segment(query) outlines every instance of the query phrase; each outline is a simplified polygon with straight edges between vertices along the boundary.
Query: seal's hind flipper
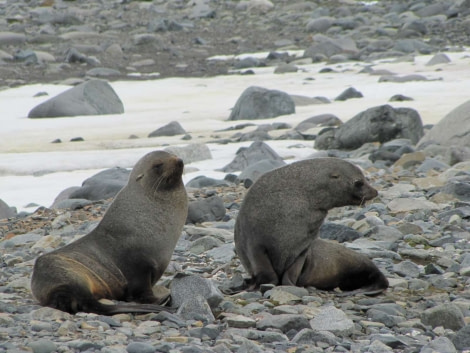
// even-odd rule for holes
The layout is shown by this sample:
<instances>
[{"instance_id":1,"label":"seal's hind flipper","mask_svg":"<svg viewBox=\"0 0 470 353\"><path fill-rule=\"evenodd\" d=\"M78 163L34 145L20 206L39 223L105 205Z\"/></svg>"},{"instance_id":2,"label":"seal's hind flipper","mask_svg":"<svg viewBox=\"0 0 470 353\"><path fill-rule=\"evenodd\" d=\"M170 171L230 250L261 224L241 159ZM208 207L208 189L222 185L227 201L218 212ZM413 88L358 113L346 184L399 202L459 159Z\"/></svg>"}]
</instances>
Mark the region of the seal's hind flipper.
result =
<instances>
[{"instance_id":1,"label":"seal's hind flipper","mask_svg":"<svg viewBox=\"0 0 470 353\"><path fill-rule=\"evenodd\" d=\"M86 311L98 314L105 315L113 315L127 313L143 314L148 313L157 313L163 311L171 312L172 313L176 312L177 308L170 307L156 304L124 303L113 304L109 305L107 304L103 304L98 301L90 307L88 307Z\"/></svg>"}]
</instances>

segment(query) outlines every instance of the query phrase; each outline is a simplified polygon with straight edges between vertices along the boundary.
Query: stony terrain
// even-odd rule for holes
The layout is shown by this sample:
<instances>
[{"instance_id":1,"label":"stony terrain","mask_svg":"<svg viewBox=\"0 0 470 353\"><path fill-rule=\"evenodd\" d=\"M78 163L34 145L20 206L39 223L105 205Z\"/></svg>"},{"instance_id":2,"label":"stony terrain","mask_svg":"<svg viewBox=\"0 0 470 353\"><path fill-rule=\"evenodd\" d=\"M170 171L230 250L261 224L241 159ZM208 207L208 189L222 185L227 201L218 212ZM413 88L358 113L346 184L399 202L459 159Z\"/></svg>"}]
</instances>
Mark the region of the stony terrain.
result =
<instances>
[{"instance_id":1,"label":"stony terrain","mask_svg":"<svg viewBox=\"0 0 470 353\"><path fill-rule=\"evenodd\" d=\"M320 235L341 243L372 258L390 281L390 289L376 297L350 296L308 288L264 286L261 291L224 295L219 289L239 285L245 273L233 250L233 229L236 216L250 179L241 184L230 174L225 181L200 180L187 187L193 207L168 269L158 284L170 290L176 314L118 315L107 317L83 313L72 315L48 308L40 308L30 294L29 281L35 257L86 234L99 222L111 200L107 194L97 201L80 199L66 200L57 208L40 208L32 214L21 214L0 220L0 352L150 352L424 352L447 352L470 351L470 188L470 153L466 141L450 148L455 139L441 140L442 145L395 134L390 142L363 140L364 146L345 151L327 145L320 154L346 158L360 165L380 195L364 207L348 207L332 210ZM109 79L146 79L151 77L135 73L160 73L161 77L214 75L254 66L296 62L292 57L274 54L265 60L207 61L212 55L293 49L307 50L308 57L301 60L333 62L403 56L444 51L469 44L470 3L466 1L381 1L373 7L351 1L151 1L6 1L0 1L0 79L4 87L40 82L69 82L97 76ZM460 115L468 113L467 104ZM433 139L445 138L435 133Z\"/></svg>"},{"instance_id":2,"label":"stony terrain","mask_svg":"<svg viewBox=\"0 0 470 353\"><path fill-rule=\"evenodd\" d=\"M36 82L50 82L89 77L104 77L110 80L154 78L157 72L161 77L178 76L201 76L225 74L235 67L243 68L246 62L206 60L216 55L232 55L264 51L268 52L311 49L305 56L315 61L329 59L333 61L397 57L416 52L432 53L470 44L468 17L470 6L467 1L459 0L433 1L381 1L373 6L357 1L299 1L281 0L273 2L266 0L234 1L198 0L191 1L179 0L132 1L122 0L81 2L77 1L41 0L21 1L5 0L0 2L0 86L12 86ZM259 61L257 65L292 61L289 56L272 55L269 59Z\"/></svg>"}]
</instances>

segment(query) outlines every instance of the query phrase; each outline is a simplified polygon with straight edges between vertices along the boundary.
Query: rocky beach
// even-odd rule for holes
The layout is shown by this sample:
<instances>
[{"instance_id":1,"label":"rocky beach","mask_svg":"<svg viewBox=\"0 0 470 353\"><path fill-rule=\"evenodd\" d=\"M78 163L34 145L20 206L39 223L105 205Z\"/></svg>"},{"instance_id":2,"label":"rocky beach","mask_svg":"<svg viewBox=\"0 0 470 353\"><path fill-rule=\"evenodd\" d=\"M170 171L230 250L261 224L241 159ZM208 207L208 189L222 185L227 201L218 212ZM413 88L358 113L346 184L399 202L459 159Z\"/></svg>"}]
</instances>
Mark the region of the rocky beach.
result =
<instances>
[{"instance_id":1,"label":"rocky beach","mask_svg":"<svg viewBox=\"0 0 470 353\"><path fill-rule=\"evenodd\" d=\"M101 352L105 353L164 352L287 352L292 353L325 352L470 352L470 103L467 91L470 73L470 4L469 0L422 1L219 1L215 0L131 1L0 1L0 226L0 352ZM149 150L163 149L181 156L185 163L184 179L190 202L187 220L167 270L154 290L170 294L175 313L100 315L84 313L73 315L38 305L30 290L31 271L36 257L86 235L98 224L115 195L125 184L133 164ZM359 208L350 206L331 209L319 235L368 256L386 276L391 286L381 295L371 296L289 286L263 285L260 291L226 294L228 288L240 286L247 274L234 251L234 224L246 192L261 174L295 161L319 157L338 157L359 165L379 195ZM33 189L43 188L40 197Z\"/></svg>"}]
</instances>

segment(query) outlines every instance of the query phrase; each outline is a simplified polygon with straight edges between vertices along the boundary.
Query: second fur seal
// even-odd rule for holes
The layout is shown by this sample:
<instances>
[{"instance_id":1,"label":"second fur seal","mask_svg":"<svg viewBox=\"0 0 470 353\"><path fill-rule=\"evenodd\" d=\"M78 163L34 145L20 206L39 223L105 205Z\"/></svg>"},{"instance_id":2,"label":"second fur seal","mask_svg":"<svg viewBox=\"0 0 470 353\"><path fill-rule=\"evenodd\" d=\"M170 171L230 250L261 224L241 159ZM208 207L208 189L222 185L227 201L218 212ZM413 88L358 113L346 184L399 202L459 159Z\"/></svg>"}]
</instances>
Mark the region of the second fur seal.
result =
<instances>
[{"instance_id":1,"label":"second fur seal","mask_svg":"<svg viewBox=\"0 0 470 353\"><path fill-rule=\"evenodd\" d=\"M388 281L372 261L365 256L339 245L318 238L319 230L329 209L349 205L359 205L377 196L377 191L368 183L360 169L351 163L337 158L318 158L293 163L262 175L249 189L243 201L235 226L235 245L236 251L243 265L251 277L246 283L249 290L258 289L261 284L269 283L279 285L311 286L321 289L333 289L337 287L345 291L359 291L369 294L377 294L388 288Z\"/></svg>"},{"instance_id":2,"label":"second fur seal","mask_svg":"<svg viewBox=\"0 0 470 353\"><path fill-rule=\"evenodd\" d=\"M33 294L40 304L71 313L82 311L108 315L129 312L156 312L169 309L160 305L160 300L153 294L152 287L162 275L169 263L187 217L188 199L182 180L183 162L180 158L163 151L155 151L147 154L138 161L130 174L128 183L118 194L95 229L80 239L64 247L41 256L35 262L31 285ZM99 302L103 298L112 299L126 302L133 301L138 304L124 303L109 305Z\"/></svg>"}]
</instances>

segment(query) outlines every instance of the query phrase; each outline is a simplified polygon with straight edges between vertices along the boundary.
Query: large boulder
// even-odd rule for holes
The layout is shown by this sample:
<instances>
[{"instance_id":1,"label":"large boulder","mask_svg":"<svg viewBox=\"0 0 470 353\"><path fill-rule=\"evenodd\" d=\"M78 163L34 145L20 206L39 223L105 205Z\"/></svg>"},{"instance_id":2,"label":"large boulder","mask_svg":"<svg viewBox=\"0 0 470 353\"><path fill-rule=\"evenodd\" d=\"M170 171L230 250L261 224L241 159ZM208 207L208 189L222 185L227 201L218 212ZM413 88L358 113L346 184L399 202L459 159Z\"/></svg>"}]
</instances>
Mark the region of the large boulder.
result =
<instances>
[{"instance_id":1,"label":"large boulder","mask_svg":"<svg viewBox=\"0 0 470 353\"><path fill-rule=\"evenodd\" d=\"M287 165L283 160L263 159L251 165L244 169L237 179L238 181L244 183L248 187L252 185L260 176L274 169Z\"/></svg>"},{"instance_id":2,"label":"large boulder","mask_svg":"<svg viewBox=\"0 0 470 353\"><path fill-rule=\"evenodd\" d=\"M246 170L245 168L258 162L265 159L278 161L283 163L283 159L270 147L262 141L256 141L251 144L248 148L242 148L238 150L235 159L227 165L220 170L227 173Z\"/></svg>"},{"instance_id":3,"label":"large boulder","mask_svg":"<svg viewBox=\"0 0 470 353\"><path fill-rule=\"evenodd\" d=\"M3 219L12 217L16 216L17 213L15 208L10 207L8 204L1 199L0 200L0 219Z\"/></svg>"},{"instance_id":4,"label":"large boulder","mask_svg":"<svg viewBox=\"0 0 470 353\"><path fill-rule=\"evenodd\" d=\"M246 89L238 99L230 115L229 120L258 119L273 118L278 116L291 114L295 113L295 104L292 98L287 93L276 90L269 90L261 87L253 86Z\"/></svg>"},{"instance_id":5,"label":"large boulder","mask_svg":"<svg viewBox=\"0 0 470 353\"><path fill-rule=\"evenodd\" d=\"M46 101L35 107L29 112L28 117L33 118L70 117L74 116L91 115L122 114L124 110L123 104L109 83L105 81L96 79L84 82Z\"/></svg>"},{"instance_id":6,"label":"large boulder","mask_svg":"<svg viewBox=\"0 0 470 353\"><path fill-rule=\"evenodd\" d=\"M124 168L116 167L114 168L107 169L94 175L83 182L81 187L71 192L68 198L71 199L84 199L94 201L112 198L127 184L130 173L130 170Z\"/></svg>"},{"instance_id":7,"label":"large boulder","mask_svg":"<svg viewBox=\"0 0 470 353\"><path fill-rule=\"evenodd\" d=\"M175 121L173 121L163 126L152 132L147 136L149 137L173 136L177 135L186 134L186 132L179 122Z\"/></svg>"},{"instance_id":8,"label":"large boulder","mask_svg":"<svg viewBox=\"0 0 470 353\"><path fill-rule=\"evenodd\" d=\"M193 143L195 144L190 144L186 146L171 146L164 149L166 152L174 154L181 158L186 165L195 162L199 161L212 159L212 155L207 145L200 143Z\"/></svg>"},{"instance_id":9,"label":"large boulder","mask_svg":"<svg viewBox=\"0 0 470 353\"><path fill-rule=\"evenodd\" d=\"M438 144L444 146L470 146L470 100L469 100L454 109L443 118L429 131L426 134L418 143L418 147L430 143Z\"/></svg>"},{"instance_id":10,"label":"large boulder","mask_svg":"<svg viewBox=\"0 0 470 353\"><path fill-rule=\"evenodd\" d=\"M358 114L336 129L325 130L325 133L318 136L315 142L315 149L330 149L353 150L359 148L365 143L376 142L383 143L394 139L403 138L408 139L415 145L424 134L423 125L420 116L416 110L409 108L394 108L389 105L383 105L368 109Z\"/></svg>"}]
</instances>

